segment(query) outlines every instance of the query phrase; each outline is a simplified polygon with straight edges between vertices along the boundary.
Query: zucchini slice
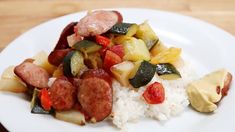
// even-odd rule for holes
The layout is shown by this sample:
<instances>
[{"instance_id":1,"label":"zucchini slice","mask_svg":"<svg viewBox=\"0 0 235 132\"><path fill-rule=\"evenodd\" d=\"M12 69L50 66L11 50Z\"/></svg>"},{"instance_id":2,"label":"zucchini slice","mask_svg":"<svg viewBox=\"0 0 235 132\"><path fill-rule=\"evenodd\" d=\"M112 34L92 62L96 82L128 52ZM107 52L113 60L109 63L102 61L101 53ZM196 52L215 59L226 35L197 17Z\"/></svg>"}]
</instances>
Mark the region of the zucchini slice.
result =
<instances>
[{"instance_id":1,"label":"zucchini slice","mask_svg":"<svg viewBox=\"0 0 235 132\"><path fill-rule=\"evenodd\" d=\"M118 80L121 84L123 86L128 86L129 84L129 75L131 72L134 66L134 64L132 62L128 61L122 61L124 62L115 65L110 68L110 70L114 76L116 80Z\"/></svg>"},{"instance_id":2,"label":"zucchini slice","mask_svg":"<svg viewBox=\"0 0 235 132\"><path fill-rule=\"evenodd\" d=\"M129 79L130 84L135 88L138 88L147 84L151 81L156 71L156 66L152 64L147 61L142 61L136 73L133 78Z\"/></svg>"},{"instance_id":3,"label":"zucchini slice","mask_svg":"<svg viewBox=\"0 0 235 132\"><path fill-rule=\"evenodd\" d=\"M42 108L40 101L38 95L39 97L40 90L36 88L34 88L33 95L31 102L31 113L36 114L49 114L53 113L53 110L47 111Z\"/></svg>"},{"instance_id":4,"label":"zucchini slice","mask_svg":"<svg viewBox=\"0 0 235 132\"><path fill-rule=\"evenodd\" d=\"M63 63L63 72L65 76L76 76L80 74L86 67L84 63L84 59L82 53L81 53L78 51L72 51L68 53L65 57Z\"/></svg>"},{"instance_id":5,"label":"zucchini slice","mask_svg":"<svg viewBox=\"0 0 235 132\"><path fill-rule=\"evenodd\" d=\"M133 61L146 60L146 61L150 60L150 54L143 40L134 38L135 37L126 37L129 38L122 41L124 42L120 44L122 44L124 48L124 52L125 54L123 58L125 60ZM126 38L125 36L124 38Z\"/></svg>"},{"instance_id":6,"label":"zucchini slice","mask_svg":"<svg viewBox=\"0 0 235 132\"><path fill-rule=\"evenodd\" d=\"M110 33L123 35L130 36L130 37L134 35L134 33L135 35L138 29L138 25L133 23L118 23L114 25L108 32Z\"/></svg>"},{"instance_id":7,"label":"zucchini slice","mask_svg":"<svg viewBox=\"0 0 235 132\"><path fill-rule=\"evenodd\" d=\"M102 47L103 46L99 45L96 43L92 41L87 40L84 40L80 41L75 44L74 44L72 48L80 51L86 55L90 53L96 52L100 50Z\"/></svg>"},{"instance_id":8,"label":"zucchini slice","mask_svg":"<svg viewBox=\"0 0 235 132\"><path fill-rule=\"evenodd\" d=\"M71 110L67 111L56 111L55 114L55 118L60 119L58 120L62 120L68 122L74 123L80 125L85 125L85 118L84 114L76 110Z\"/></svg>"},{"instance_id":9,"label":"zucchini slice","mask_svg":"<svg viewBox=\"0 0 235 132\"><path fill-rule=\"evenodd\" d=\"M145 43L149 50L159 41L159 39L153 30L147 22L143 22L145 23L140 24L135 36L140 39L142 39Z\"/></svg>"},{"instance_id":10,"label":"zucchini slice","mask_svg":"<svg viewBox=\"0 0 235 132\"><path fill-rule=\"evenodd\" d=\"M180 78L181 78L180 72L171 64L169 63L163 63L161 64L157 64L156 67L156 71L159 76L163 79L168 80L174 80Z\"/></svg>"}]
</instances>

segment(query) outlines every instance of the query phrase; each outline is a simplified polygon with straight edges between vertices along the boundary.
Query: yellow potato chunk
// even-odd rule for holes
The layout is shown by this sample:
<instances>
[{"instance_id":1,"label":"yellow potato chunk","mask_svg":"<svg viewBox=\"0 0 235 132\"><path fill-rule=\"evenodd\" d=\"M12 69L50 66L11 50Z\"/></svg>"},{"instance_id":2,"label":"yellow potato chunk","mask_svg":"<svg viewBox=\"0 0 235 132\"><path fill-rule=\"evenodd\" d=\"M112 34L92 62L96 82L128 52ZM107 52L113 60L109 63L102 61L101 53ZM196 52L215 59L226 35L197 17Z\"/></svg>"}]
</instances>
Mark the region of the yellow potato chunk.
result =
<instances>
[{"instance_id":1,"label":"yellow potato chunk","mask_svg":"<svg viewBox=\"0 0 235 132\"><path fill-rule=\"evenodd\" d=\"M153 64L166 63L170 63L172 64L179 59L181 53L181 49L179 48L172 47L166 50L164 50L155 56L152 57L150 62Z\"/></svg>"},{"instance_id":2,"label":"yellow potato chunk","mask_svg":"<svg viewBox=\"0 0 235 132\"><path fill-rule=\"evenodd\" d=\"M45 69L49 74L53 74L54 70L55 70L55 66L51 65L48 61L48 54L44 51L42 51L38 53L31 59L34 59L34 62L33 63Z\"/></svg>"}]
</instances>

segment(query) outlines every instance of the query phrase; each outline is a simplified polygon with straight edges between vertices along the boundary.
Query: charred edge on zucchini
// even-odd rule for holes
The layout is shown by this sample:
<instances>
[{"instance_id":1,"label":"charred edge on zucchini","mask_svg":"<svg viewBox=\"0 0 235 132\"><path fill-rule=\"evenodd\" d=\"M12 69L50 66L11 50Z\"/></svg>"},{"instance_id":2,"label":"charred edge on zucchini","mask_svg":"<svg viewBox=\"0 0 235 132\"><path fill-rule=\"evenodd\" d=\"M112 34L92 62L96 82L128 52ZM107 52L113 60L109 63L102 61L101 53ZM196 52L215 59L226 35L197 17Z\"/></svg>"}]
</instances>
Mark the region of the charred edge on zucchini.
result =
<instances>
[{"instance_id":1,"label":"charred edge on zucchini","mask_svg":"<svg viewBox=\"0 0 235 132\"><path fill-rule=\"evenodd\" d=\"M176 79L181 78L180 72L171 64L169 63L163 63L161 64L157 64L156 67L156 71L159 76L163 79L169 80L173 80Z\"/></svg>"},{"instance_id":2,"label":"charred edge on zucchini","mask_svg":"<svg viewBox=\"0 0 235 132\"><path fill-rule=\"evenodd\" d=\"M63 72L65 76L75 76L79 75L79 74L82 70L86 68L86 66L84 64L84 59L82 55L79 51L71 51L71 53L70 51L64 59L63 64Z\"/></svg>"},{"instance_id":3,"label":"charred edge on zucchini","mask_svg":"<svg viewBox=\"0 0 235 132\"><path fill-rule=\"evenodd\" d=\"M39 97L40 90L36 88L34 88L33 95L31 102L31 113L36 114L53 114L54 112L54 110L52 109L49 111L44 110L41 105Z\"/></svg>"},{"instance_id":4,"label":"charred edge on zucchini","mask_svg":"<svg viewBox=\"0 0 235 132\"><path fill-rule=\"evenodd\" d=\"M132 36L136 33L138 29L138 25L133 23L118 23L114 25L108 32L110 33L123 35Z\"/></svg>"},{"instance_id":5,"label":"charred edge on zucchini","mask_svg":"<svg viewBox=\"0 0 235 132\"><path fill-rule=\"evenodd\" d=\"M149 83L153 77L156 71L156 66L146 61L142 61L136 73L132 79L129 79L130 84L135 88L138 88L145 85Z\"/></svg>"}]
</instances>

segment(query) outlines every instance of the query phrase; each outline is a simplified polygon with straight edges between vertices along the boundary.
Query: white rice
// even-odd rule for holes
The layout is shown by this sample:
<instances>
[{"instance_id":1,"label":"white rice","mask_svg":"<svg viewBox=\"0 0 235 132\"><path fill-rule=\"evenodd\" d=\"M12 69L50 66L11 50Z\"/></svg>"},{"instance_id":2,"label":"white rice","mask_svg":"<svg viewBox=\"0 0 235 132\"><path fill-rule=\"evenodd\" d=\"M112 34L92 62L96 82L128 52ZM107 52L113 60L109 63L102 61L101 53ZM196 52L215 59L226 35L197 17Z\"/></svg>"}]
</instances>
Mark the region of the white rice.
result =
<instances>
[{"instance_id":1,"label":"white rice","mask_svg":"<svg viewBox=\"0 0 235 132\"><path fill-rule=\"evenodd\" d=\"M126 87L122 87L119 82L115 81L113 83L114 102L113 107L113 124L115 124L118 128L125 129L128 122L135 122L144 117L151 118L159 120L166 120L173 116L180 115L178 114L182 113L189 104L188 98L186 93L185 88L188 83L196 78L196 75L189 64L185 64L184 66L179 69L178 67L179 72L180 71L182 78L175 80L169 81L160 79L156 74L151 81L146 87L140 87L138 91L131 90L130 88ZM142 96L143 93L145 89L148 85L156 81L162 83L163 86L165 90L165 98L164 102L160 104L150 105L146 103Z\"/></svg>"}]
</instances>

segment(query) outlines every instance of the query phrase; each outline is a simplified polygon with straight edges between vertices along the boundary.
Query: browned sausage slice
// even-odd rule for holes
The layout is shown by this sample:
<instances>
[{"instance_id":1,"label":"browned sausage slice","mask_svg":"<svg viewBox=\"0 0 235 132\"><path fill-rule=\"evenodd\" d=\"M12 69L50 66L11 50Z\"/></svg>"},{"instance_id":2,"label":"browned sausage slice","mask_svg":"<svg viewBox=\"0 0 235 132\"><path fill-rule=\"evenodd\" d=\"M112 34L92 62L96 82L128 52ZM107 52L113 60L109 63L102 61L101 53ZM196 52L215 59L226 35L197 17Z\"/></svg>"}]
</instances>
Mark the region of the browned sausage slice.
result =
<instances>
[{"instance_id":1,"label":"browned sausage slice","mask_svg":"<svg viewBox=\"0 0 235 132\"><path fill-rule=\"evenodd\" d=\"M61 64L64 58L71 50L72 49L67 48L69 49L61 49L52 51L49 55L48 58L49 63L56 66L60 66L58 65Z\"/></svg>"},{"instance_id":2,"label":"browned sausage slice","mask_svg":"<svg viewBox=\"0 0 235 132\"><path fill-rule=\"evenodd\" d=\"M54 49L55 50L60 49L64 49L69 48L69 43L68 45L67 38L68 36L73 34L74 32L74 26L78 23L76 22L72 22L66 26L63 30L57 43Z\"/></svg>"},{"instance_id":3,"label":"browned sausage slice","mask_svg":"<svg viewBox=\"0 0 235 132\"><path fill-rule=\"evenodd\" d=\"M25 83L38 88L43 88L48 87L49 75L46 70L30 62L24 61L26 62L24 62L19 65L15 67L14 72L18 77L22 79Z\"/></svg>"},{"instance_id":4,"label":"browned sausage slice","mask_svg":"<svg viewBox=\"0 0 235 132\"><path fill-rule=\"evenodd\" d=\"M93 123L94 121L96 122L104 120L111 112L112 110L112 87L104 80L99 78L93 77L94 78L89 78L82 80L79 90L78 95L78 99L84 110L92 119Z\"/></svg>"},{"instance_id":5,"label":"browned sausage slice","mask_svg":"<svg viewBox=\"0 0 235 132\"><path fill-rule=\"evenodd\" d=\"M116 13L117 17L118 15L118 23L122 23L123 21L123 17L120 12L114 10L113 12Z\"/></svg>"},{"instance_id":6,"label":"browned sausage slice","mask_svg":"<svg viewBox=\"0 0 235 132\"><path fill-rule=\"evenodd\" d=\"M112 85L112 78L110 76L105 70L101 69L90 69L86 71L81 75L81 79L83 79L95 77L103 79L109 83L111 87Z\"/></svg>"},{"instance_id":7,"label":"browned sausage slice","mask_svg":"<svg viewBox=\"0 0 235 132\"><path fill-rule=\"evenodd\" d=\"M100 11L95 11L90 13L79 21L77 25L75 27L77 32L80 36L84 36L85 37L98 35L106 32L114 25L117 23L120 18L116 12L110 11L98 10Z\"/></svg>"},{"instance_id":8,"label":"browned sausage slice","mask_svg":"<svg viewBox=\"0 0 235 132\"><path fill-rule=\"evenodd\" d=\"M72 108L76 102L76 89L69 81L66 77L59 77L61 78L57 78L49 89L50 94L50 98L52 102L52 105L55 110L68 110Z\"/></svg>"}]
</instances>

